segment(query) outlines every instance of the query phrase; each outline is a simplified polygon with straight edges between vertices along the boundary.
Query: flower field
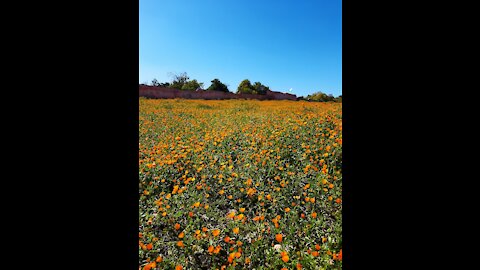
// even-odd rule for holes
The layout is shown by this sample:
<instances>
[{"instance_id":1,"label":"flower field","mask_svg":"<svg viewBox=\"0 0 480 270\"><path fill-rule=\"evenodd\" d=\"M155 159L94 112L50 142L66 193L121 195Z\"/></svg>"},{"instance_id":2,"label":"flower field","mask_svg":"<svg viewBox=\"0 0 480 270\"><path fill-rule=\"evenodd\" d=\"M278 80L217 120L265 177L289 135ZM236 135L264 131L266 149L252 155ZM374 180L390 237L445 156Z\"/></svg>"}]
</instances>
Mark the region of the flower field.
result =
<instances>
[{"instance_id":1,"label":"flower field","mask_svg":"<svg viewBox=\"0 0 480 270\"><path fill-rule=\"evenodd\" d=\"M139 269L342 269L342 103L321 103L297 101L215 100L157 100L140 98L139 133Z\"/></svg>"}]
</instances>

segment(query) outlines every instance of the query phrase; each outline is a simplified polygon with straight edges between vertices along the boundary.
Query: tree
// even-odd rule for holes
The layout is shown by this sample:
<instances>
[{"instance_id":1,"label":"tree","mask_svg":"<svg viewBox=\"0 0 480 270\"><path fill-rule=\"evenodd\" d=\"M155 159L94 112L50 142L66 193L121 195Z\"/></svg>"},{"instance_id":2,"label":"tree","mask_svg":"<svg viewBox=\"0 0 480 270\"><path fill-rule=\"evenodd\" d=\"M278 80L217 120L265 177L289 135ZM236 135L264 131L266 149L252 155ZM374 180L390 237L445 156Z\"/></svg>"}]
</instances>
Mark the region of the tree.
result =
<instances>
[{"instance_id":1,"label":"tree","mask_svg":"<svg viewBox=\"0 0 480 270\"><path fill-rule=\"evenodd\" d=\"M259 82L255 82L253 86L253 94L261 94L263 95L267 93L267 90L270 90L269 87L268 87L264 85Z\"/></svg>"},{"instance_id":2,"label":"tree","mask_svg":"<svg viewBox=\"0 0 480 270\"><path fill-rule=\"evenodd\" d=\"M194 80L186 81L181 88L181 90L194 91L203 86L203 83L199 83L195 78Z\"/></svg>"},{"instance_id":3,"label":"tree","mask_svg":"<svg viewBox=\"0 0 480 270\"><path fill-rule=\"evenodd\" d=\"M160 85L158 86L165 87L169 87L170 85L170 83L168 82L164 82L166 83L160 83Z\"/></svg>"},{"instance_id":4,"label":"tree","mask_svg":"<svg viewBox=\"0 0 480 270\"><path fill-rule=\"evenodd\" d=\"M246 79L241 82L240 83L237 89L237 93L252 94L254 89L253 88L253 87L248 79Z\"/></svg>"},{"instance_id":5,"label":"tree","mask_svg":"<svg viewBox=\"0 0 480 270\"><path fill-rule=\"evenodd\" d=\"M179 74L170 73L170 77L171 75L173 78L172 82L170 85L171 88L179 89L180 90L189 79L189 78L186 72L183 72Z\"/></svg>"},{"instance_id":6,"label":"tree","mask_svg":"<svg viewBox=\"0 0 480 270\"><path fill-rule=\"evenodd\" d=\"M215 79L211 81L211 85L206 89L209 91L216 91L229 92L228 87L219 80L217 79Z\"/></svg>"},{"instance_id":7,"label":"tree","mask_svg":"<svg viewBox=\"0 0 480 270\"><path fill-rule=\"evenodd\" d=\"M336 99L332 94L328 94L328 95L320 91L307 96L307 100L313 101L322 102L336 101Z\"/></svg>"},{"instance_id":8,"label":"tree","mask_svg":"<svg viewBox=\"0 0 480 270\"><path fill-rule=\"evenodd\" d=\"M152 86L159 86L160 84L156 78L154 78L151 83Z\"/></svg>"}]
</instances>

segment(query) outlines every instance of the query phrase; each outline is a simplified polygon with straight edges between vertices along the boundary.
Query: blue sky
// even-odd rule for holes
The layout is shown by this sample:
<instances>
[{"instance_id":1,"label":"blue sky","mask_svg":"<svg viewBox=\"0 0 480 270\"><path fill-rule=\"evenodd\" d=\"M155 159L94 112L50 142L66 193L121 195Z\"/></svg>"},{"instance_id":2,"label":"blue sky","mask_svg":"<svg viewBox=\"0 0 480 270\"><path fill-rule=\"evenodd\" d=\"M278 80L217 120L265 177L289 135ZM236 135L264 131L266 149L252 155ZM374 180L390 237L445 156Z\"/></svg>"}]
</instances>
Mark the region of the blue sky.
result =
<instances>
[{"instance_id":1,"label":"blue sky","mask_svg":"<svg viewBox=\"0 0 480 270\"><path fill-rule=\"evenodd\" d=\"M208 88L212 79L216 78L228 85L230 91L235 92L239 83L246 78L253 82L259 81L274 91L287 92L303 96L319 91L336 96L342 95L342 0L278 0L274 1L254 0L139 0L139 35L139 83L150 82L155 78L160 82L172 81L169 73L187 72L190 78L204 83L204 88Z\"/></svg>"}]
</instances>

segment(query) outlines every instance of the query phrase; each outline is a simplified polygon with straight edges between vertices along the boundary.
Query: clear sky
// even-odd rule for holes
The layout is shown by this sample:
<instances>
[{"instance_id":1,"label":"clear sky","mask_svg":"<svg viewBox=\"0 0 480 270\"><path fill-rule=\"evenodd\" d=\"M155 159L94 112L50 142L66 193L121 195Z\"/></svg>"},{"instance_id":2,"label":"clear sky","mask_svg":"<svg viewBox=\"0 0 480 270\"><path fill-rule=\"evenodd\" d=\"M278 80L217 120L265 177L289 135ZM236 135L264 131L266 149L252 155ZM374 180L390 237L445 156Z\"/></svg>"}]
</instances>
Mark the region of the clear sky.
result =
<instances>
[{"instance_id":1,"label":"clear sky","mask_svg":"<svg viewBox=\"0 0 480 270\"><path fill-rule=\"evenodd\" d=\"M172 78L168 74L186 72L190 78L204 83L205 89L215 77L226 84L231 92L235 92L239 83L246 78L253 83L258 81L276 91L293 93L300 97L319 91L336 96L342 95L342 0L277 0L273 1L261 0L139 0L139 49L139 83L149 83L155 78L160 82L170 82Z\"/></svg>"}]
</instances>

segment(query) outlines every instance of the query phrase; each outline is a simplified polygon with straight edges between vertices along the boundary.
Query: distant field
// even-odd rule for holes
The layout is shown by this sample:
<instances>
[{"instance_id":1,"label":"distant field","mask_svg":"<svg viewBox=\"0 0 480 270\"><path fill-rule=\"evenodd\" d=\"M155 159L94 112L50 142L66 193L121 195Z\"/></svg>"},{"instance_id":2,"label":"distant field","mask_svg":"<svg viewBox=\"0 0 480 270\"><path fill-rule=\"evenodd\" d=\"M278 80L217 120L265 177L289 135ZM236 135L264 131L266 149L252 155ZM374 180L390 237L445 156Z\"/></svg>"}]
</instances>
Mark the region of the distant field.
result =
<instances>
[{"instance_id":1,"label":"distant field","mask_svg":"<svg viewBox=\"0 0 480 270\"><path fill-rule=\"evenodd\" d=\"M157 100L140 98L139 189L140 202L139 217L139 269L342 269L342 103L314 103L298 101L212 100Z\"/></svg>"}]
</instances>

